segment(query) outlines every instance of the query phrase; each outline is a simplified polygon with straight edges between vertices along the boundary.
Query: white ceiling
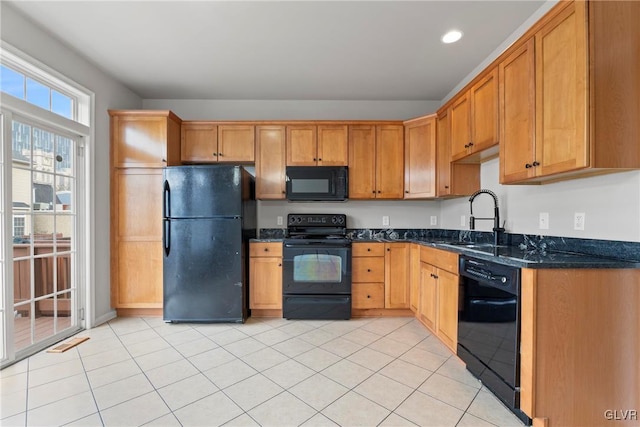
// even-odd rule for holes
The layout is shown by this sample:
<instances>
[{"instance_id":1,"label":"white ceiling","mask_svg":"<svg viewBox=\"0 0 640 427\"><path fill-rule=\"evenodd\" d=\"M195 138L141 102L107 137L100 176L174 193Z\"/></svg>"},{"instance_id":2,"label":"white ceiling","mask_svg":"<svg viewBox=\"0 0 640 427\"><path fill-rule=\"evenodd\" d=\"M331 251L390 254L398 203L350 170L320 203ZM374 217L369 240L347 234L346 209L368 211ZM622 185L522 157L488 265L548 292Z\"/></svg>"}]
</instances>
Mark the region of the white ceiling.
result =
<instances>
[{"instance_id":1,"label":"white ceiling","mask_svg":"<svg viewBox=\"0 0 640 427\"><path fill-rule=\"evenodd\" d=\"M424 100L440 100L493 51L545 1L280 1L93 1L10 1L16 8L145 99ZM458 43L446 46L440 42L441 35L452 27L462 30L465 37Z\"/></svg>"}]
</instances>

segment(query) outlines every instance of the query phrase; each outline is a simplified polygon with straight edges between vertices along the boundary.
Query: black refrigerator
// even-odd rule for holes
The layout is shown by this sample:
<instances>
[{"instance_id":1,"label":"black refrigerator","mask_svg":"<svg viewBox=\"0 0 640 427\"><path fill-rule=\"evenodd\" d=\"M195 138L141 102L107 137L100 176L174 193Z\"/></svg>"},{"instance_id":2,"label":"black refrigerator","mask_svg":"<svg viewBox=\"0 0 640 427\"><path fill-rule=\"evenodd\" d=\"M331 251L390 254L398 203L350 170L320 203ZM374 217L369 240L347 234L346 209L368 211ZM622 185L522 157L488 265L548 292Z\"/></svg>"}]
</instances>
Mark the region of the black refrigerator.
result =
<instances>
[{"instance_id":1,"label":"black refrigerator","mask_svg":"<svg viewBox=\"0 0 640 427\"><path fill-rule=\"evenodd\" d=\"M167 322L244 322L248 315L248 255L249 239L256 237L256 212L254 179L243 167L228 165L171 166L164 169L163 198L163 319Z\"/></svg>"}]
</instances>

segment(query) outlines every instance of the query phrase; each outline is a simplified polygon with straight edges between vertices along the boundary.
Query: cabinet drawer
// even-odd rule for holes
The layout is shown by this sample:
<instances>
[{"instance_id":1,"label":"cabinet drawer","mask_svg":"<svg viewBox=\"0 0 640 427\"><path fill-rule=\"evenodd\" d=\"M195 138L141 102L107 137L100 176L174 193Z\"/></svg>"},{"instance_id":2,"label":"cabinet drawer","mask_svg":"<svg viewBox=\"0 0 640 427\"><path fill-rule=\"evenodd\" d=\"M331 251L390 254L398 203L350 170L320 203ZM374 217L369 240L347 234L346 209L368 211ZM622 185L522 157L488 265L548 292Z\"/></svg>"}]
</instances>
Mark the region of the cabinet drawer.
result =
<instances>
[{"instance_id":1,"label":"cabinet drawer","mask_svg":"<svg viewBox=\"0 0 640 427\"><path fill-rule=\"evenodd\" d=\"M277 242L261 243L259 242L255 243L251 242L250 245L250 257L282 257L282 242Z\"/></svg>"},{"instance_id":2,"label":"cabinet drawer","mask_svg":"<svg viewBox=\"0 0 640 427\"><path fill-rule=\"evenodd\" d=\"M352 282L385 282L384 257L354 257L352 260Z\"/></svg>"},{"instance_id":3,"label":"cabinet drawer","mask_svg":"<svg viewBox=\"0 0 640 427\"><path fill-rule=\"evenodd\" d=\"M352 300L353 308L358 309L384 308L384 283L354 283L352 286Z\"/></svg>"},{"instance_id":4,"label":"cabinet drawer","mask_svg":"<svg viewBox=\"0 0 640 427\"><path fill-rule=\"evenodd\" d=\"M429 247L421 246L420 251L420 262L425 262L458 275L458 254L442 250Z\"/></svg>"},{"instance_id":5,"label":"cabinet drawer","mask_svg":"<svg viewBox=\"0 0 640 427\"><path fill-rule=\"evenodd\" d=\"M353 257L377 257L384 256L384 243L352 243L352 253Z\"/></svg>"}]
</instances>

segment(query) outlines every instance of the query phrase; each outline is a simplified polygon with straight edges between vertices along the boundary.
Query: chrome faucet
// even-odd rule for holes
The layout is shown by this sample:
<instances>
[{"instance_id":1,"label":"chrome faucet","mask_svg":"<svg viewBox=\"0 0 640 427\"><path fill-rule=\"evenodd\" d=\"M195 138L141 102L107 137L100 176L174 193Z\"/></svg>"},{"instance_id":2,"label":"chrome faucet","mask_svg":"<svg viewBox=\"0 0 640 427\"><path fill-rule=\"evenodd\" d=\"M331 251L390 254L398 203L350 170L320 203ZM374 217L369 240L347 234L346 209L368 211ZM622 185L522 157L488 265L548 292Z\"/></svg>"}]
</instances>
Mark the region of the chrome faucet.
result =
<instances>
[{"instance_id":1,"label":"chrome faucet","mask_svg":"<svg viewBox=\"0 0 640 427\"><path fill-rule=\"evenodd\" d=\"M494 231L494 246L498 246L500 243L500 235L506 230L502 227L500 227L500 217L498 203L498 199L495 193L489 190L485 189L481 189L472 194L469 199L470 205L470 219L469 224L470 230L475 230L475 221L480 220L493 220L494 222L493 233ZM473 202L477 196L481 194L488 194L493 198L494 202L494 218L477 218L473 216Z\"/></svg>"}]
</instances>

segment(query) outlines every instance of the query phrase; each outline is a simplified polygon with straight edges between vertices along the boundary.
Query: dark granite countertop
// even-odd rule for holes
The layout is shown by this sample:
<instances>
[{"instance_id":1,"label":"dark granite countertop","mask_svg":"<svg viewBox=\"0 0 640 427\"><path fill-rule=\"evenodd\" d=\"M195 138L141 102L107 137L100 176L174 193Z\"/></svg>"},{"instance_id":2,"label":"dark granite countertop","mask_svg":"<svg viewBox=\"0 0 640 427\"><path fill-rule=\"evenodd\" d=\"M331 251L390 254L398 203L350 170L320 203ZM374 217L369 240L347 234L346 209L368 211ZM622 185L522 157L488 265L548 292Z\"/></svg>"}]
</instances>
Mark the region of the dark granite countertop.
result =
<instances>
[{"instance_id":1,"label":"dark granite countertop","mask_svg":"<svg viewBox=\"0 0 640 427\"><path fill-rule=\"evenodd\" d=\"M507 234L504 239L506 244L497 248L490 244L493 240L493 233L451 230L411 229L404 230L394 229L349 229L348 236L354 242L410 242L445 250L464 255L515 267L540 269L545 268L562 268L566 269L583 268L640 268L640 243L556 237ZM282 241L282 229L261 230L260 239L251 239L257 242L275 242Z\"/></svg>"}]
</instances>

